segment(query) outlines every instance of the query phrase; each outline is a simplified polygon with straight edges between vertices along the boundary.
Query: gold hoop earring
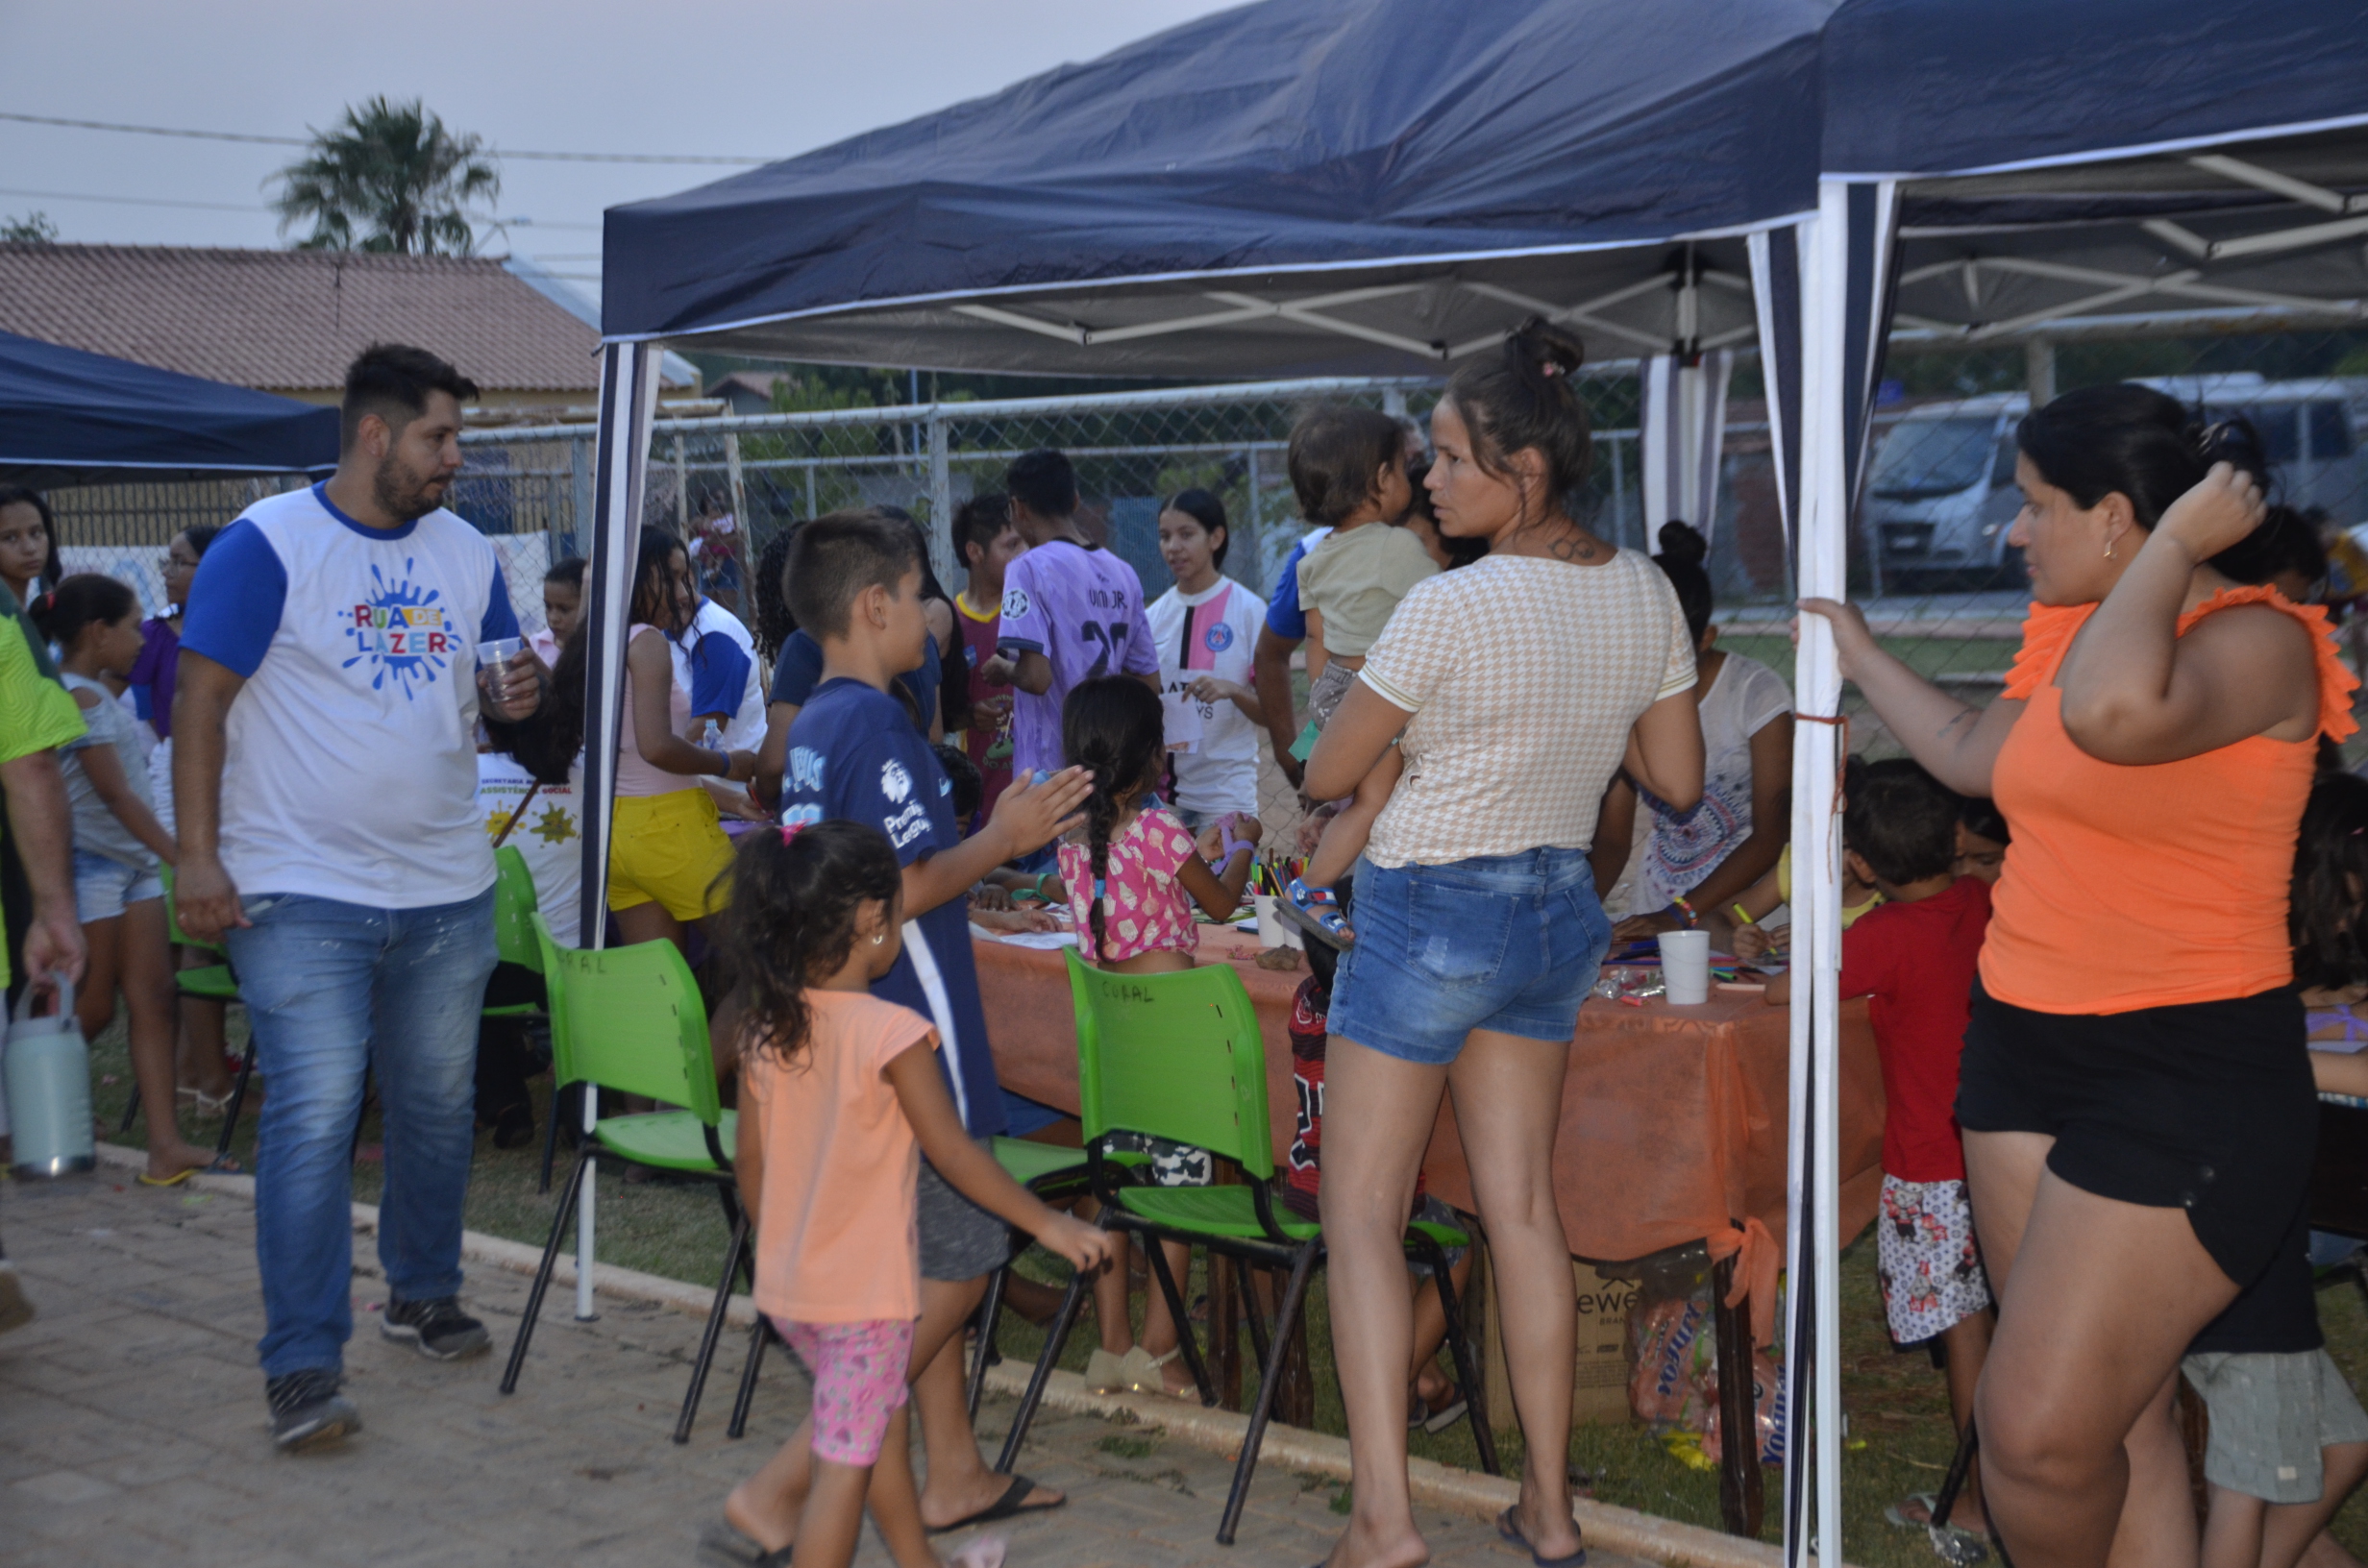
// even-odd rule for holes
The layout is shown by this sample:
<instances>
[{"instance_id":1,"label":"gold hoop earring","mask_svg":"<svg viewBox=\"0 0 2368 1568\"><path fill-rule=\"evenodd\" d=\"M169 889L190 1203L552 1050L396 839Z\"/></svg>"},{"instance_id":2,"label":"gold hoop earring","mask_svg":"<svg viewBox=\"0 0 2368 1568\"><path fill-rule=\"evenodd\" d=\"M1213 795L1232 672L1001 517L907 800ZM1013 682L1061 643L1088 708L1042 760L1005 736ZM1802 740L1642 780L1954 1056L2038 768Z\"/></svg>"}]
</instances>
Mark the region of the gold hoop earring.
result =
<instances>
[{"instance_id":1,"label":"gold hoop earring","mask_svg":"<svg viewBox=\"0 0 2368 1568\"><path fill-rule=\"evenodd\" d=\"M872 943L876 945L884 943L884 933L874 935L871 939Z\"/></svg>"},{"instance_id":2,"label":"gold hoop earring","mask_svg":"<svg viewBox=\"0 0 2368 1568\"><path fill-rule=\"evenodd\" d=\"M2109 540L2104 552L2104 558L2109 561L2115 558L2114 547L2112 542Z\"/></svg>"}]
</instances>

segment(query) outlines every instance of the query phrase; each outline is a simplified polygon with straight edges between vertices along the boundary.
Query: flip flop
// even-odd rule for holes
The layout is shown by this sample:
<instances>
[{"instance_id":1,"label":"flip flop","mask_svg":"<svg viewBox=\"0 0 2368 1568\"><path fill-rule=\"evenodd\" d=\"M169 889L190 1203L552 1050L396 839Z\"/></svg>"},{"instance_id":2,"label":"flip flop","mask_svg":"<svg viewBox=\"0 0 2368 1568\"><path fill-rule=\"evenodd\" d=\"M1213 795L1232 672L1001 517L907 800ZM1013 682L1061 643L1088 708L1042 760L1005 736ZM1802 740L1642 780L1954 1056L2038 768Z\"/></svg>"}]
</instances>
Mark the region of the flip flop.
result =
<instances>
[{"instance_id":1,"label":"flip flop","mask_svg":"<svg viewBox=\"0 0 2368 1568\"><path fill-rule=\"evenodd\" d=\"M1310 888L1302 879L1294 877L1276 905L1277 913L1315 939L1337 950L1344 950L1354 943L1354 937L1332 888Z\"/></svg>"},{"instance_id":2,"label":"flip flop","mask_svg":"<svg viewBox=\"0 0 2368 1568\"><path fill-rule=\"evenodd\" d=\"M769 1551L725 1519L710 1523L703 1532L700 1544L702 1556L711 1561L732 1568L790 1568L794 1545Z\"/></svg>"},{"instance_id":3,"label":"flip flop","mask_svg":"<svg viewBox=\"0 0 2368 1568\"><path fill-rule=\"evenodd\" d=\"M1010 1484L998 1500L987 1507L946 1525L924 1527L926 1534L943 1534L978 1525L1016 1517L1025 1513L1047 1511L1066 1506L1066 1496L1056 1503L1028 1505L1024 1501L1040 1484L1027 1476L1015 1474Z\"/></svg>"},{"instance_id":4,"label":"flip flop","mask_svg":"<svg viewBox=\"0 0 2368 1568\"><path fill-rule=\"evenodd\" d=\"M136 1176L136 1184L153 1188L170 1188L182 1185L197 1173L240 1173L240 1167L235 1158L227 1154L217 1154L204 1165L186 1167L168 1177L155 1178L143 1172Z\"/></svg>"},{"instance_id":5,"label":"flip flop","mask_svg":"<svg viewBox=\"0 0 2368 1568\"><path fill-rule=\"evenodd\" d=\"M1583 1545L1576 1553L1553 1559L1543 1558L1520 1531L1517 1522L1517 1508L1509 1507L1497 1516L1496 1525L1501 1538L1530 1553L1535 1568L1582 1568L1588 1557L1587 1548Z\"/></svg>"},{"instance_id":6,"label":"flip flop","mask_svg":"<svg viewBox=\"0 0 2368 1568\"><path fill-rule=\"evenodd\" d=\"M1936 1525L1931 1522L1937 1504L1937 1493L1922 1492L1910 1494L1886 1507L1884 1517L1890 1525L1908 1530L1924 1531L1931 1537L1936 1553L1951 1562L1969 1563L1981 1561L1988 1555L1988 1542L1983 1533L1956 1524ZM1910 1505L1921 1505L1926 1518L1919 1520L1908 1517L1903 1510Z\"/></svg>"}]
</instances>

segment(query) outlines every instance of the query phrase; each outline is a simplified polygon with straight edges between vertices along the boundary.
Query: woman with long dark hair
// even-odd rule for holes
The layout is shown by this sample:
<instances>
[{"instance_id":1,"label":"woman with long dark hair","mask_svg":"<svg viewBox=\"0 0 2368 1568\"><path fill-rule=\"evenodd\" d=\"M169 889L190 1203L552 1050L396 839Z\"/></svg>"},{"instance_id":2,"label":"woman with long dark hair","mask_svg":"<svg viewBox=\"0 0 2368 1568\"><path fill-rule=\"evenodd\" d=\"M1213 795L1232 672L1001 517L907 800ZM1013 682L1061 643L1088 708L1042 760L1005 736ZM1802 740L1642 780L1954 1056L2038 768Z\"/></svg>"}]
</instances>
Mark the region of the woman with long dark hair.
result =
<instances>
[{"instance_id":1,"label":"woman with long dark hair","mask_svg":"<svg viewBox=\"0 0 2368 1568\"><path fill-rule=\"evenodd\" d=\"M1512 1390L1527 1449L1519 1501L1498 1525L1547 1562L1582 1550L1570 1510L1567 1457L1576 1335L1568 1243L1555 1203L1552 1162L1574 1024L1610 940L1588 863L1599 799L1625 756L1628 772L1677 810L1700 797L1703 767L1693 644L1670 583L1644 554L1606 544L1569 513L1592 455L1573 339L1533 319L1494 356L1458 372L1432 418L1436 459L1424 478L1443 535L1487 541L1484 560L1418 581L1401 600L1335 712L1305 770L1305 791L1318 799L1345 797L1394 743L1405 753L1404 772L1373 827L1356 886L1356 943L1340 962L1329 1016L1320 1204L1330 1261L1333 1337L1352 1442L1355 1504L1333 1568L1418 1564L1429 1554L1411 1512L1405 1464L1411 1307L1400 1242L1443 1091L1451 1094L1496 1273Z\"/></svg>"},{"instance_id":2,"label":"woman with long dark hair","mask_svg":"<svg viewBox=\"0 0 2368 1568\"><path fill-rule=\"evenodd\" d=\"M20 608L29 606L34 597L62 581L63 574L54 515L44 497L31 488L0 487L0 585L13 594Z\"/></svg>"},{"instance_id":3,"label":"woman with long dark hair","mask_svg":"<svg viewBox=\"0 0 2368 1568\"><path fill-rule=\"evenodd\" d=\"M732 857L714 797L698 780L706 775L745 784L754 773L755 753L706 749L684 736L691 715L690 694L677 677L669 644L689 628L698 605L686 551L678 539L661 528L642 531L633 568L623 721L618 726L615 821L610 852L607 903L627 943L683 939L684 926L720 911L727 892L719 883ZM554 676L554 734L547 744L552 760L572 759L580 743L587 677L588 617L571 635Z\"/></svg>"},{"instance_id":4,"label":"woman with long dark hair","mask_svg":"<svg viewBox=\"0 0 2368 1568\"><path fill-rule=\"evenodd\" d=\"M1988 1516L2021 1568L2196 1561L2198 1543L2182 1442L2169 1411L2181 1357L2198 1332L2266 1270L2306 1189L2317 1121L2285 918L2293 850L2321 737L2349 736L2352 677L2339 664L2323 611L2233 580L2247 572L2268 474L2257 439L2241 422L2207 427L2170 397L2136 384L2070 392L2021 422L2016 479L2025 501L2009 539L2027 553L2035 602L2001 698L1979 711L1931 685L1877 644L1858 611L1824 600L1802 605L1832 622L1841 669L1921 764L1961 795L1992 797L2011 828L1965 1040L1958 1111L1979 1238L2001 1314L1977 1401Z\"/></svg>"}]
</instances>

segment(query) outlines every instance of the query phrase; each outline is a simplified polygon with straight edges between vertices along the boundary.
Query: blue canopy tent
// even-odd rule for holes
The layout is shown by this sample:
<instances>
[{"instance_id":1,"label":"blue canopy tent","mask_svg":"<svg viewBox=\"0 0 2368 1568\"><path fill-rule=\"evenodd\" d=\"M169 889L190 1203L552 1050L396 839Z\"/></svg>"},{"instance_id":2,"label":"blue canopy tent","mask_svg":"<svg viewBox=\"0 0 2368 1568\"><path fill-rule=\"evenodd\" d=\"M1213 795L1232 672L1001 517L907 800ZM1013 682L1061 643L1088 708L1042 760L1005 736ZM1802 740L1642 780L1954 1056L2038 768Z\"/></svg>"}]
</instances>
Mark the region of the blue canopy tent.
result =
<instances>
[{"instance_id":1,"label":"blue canopy tent","mask_svg":"<svg viewBox=\"0 0 2368 1568\"><path fill-rule=\"evenodd\" d=\"M1597 357L1759 347L1800 591L1838 598L1873 391L1893 330L1938 341L1991 341L2043 323L2063 331L2361 321L2368 293L2368 19L2357 1L2275 0L2235 10L2185 0L1682 0L1656 7L1491 0L1444 11L1405 0L1265 0L905 125L607 217L600 524L594 550L595 723L614 722L626 561L631 557L659 342L802 359L1042 373L1226 377L1452 369L1534 310L1582 333ZM1838 1332L1838 672L1822 622L1810 621L1800 651L1797 710L1837 741L1795 747L1796 962L1811 978L1793 1014L1788 1466L1783 1519L1788 1561L1840 1537ZM605 822L586 836L587 931L598 929ZM598 800L614 741L593 730Z\"/></svg>"},{"instance_id":2,"label":"blue canopy tent","mask_svg":"<svg viewBox=\"0 0 2368 1568\"><path fill-rule=\"evenodd\" d=\"M0 331L0 482L48 487L93 482L320 471L334 468L338 448L338 413L324 407Z\"/></svg>"}]
</instances>

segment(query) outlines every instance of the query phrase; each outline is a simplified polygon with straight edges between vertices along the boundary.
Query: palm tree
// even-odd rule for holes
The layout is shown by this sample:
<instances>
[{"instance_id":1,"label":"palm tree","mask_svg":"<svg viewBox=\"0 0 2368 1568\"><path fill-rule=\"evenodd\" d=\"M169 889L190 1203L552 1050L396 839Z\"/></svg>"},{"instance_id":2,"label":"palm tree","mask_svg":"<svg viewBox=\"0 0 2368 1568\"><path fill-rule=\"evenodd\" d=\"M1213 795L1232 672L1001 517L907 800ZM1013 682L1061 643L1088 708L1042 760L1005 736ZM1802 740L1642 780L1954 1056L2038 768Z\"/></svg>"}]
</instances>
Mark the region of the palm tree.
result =
<instances>
[{"instance_id":1,"label":"palm tree","mask_svg":"<svg viewBox=\"0 0 2368 1568\"><path fill-rule=\"evenodd\" d=\"M477 135L453 133L418 100L394 105L382 95L346 111L342 123L313 135L312 152L276 175L282 188L274 201L283 233L308 219L313 228L298 248L413 254L471 255L476 242L470 208L492 201L500 189L499 166Z\"/></svg>"}]
</instances>

